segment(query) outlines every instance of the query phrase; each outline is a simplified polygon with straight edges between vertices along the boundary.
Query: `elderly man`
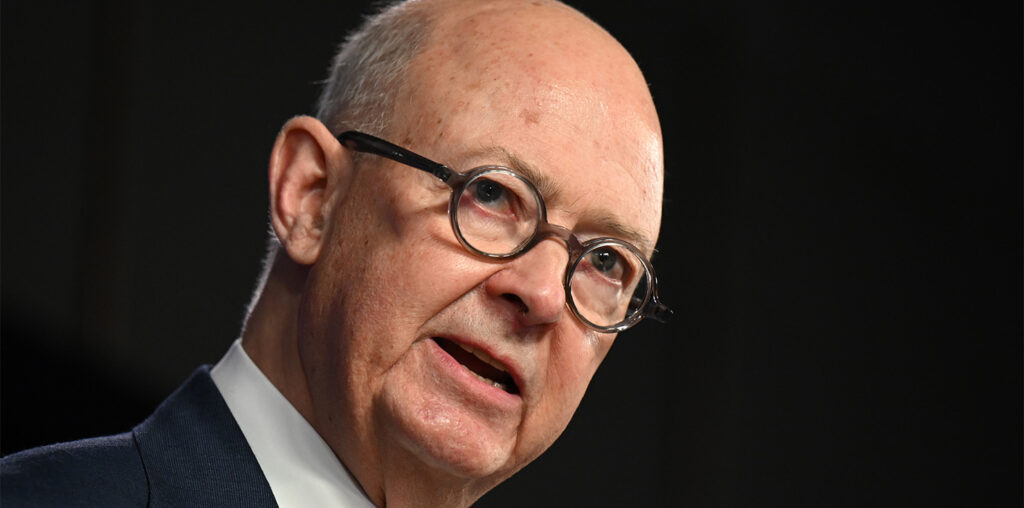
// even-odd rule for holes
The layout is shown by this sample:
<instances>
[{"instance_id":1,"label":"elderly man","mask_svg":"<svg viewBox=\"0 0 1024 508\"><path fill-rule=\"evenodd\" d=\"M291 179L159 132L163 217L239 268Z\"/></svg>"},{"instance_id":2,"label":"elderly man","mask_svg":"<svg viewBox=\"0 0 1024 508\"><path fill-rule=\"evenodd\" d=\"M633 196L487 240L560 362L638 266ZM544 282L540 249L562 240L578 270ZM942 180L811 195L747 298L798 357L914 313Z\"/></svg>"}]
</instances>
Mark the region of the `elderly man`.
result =
<instances>
[{"instance_id":1,"label":"elderly man","mask_svg":"<svg viewBox=\"0 0 1024 508\"><path fill-rule=\"evenodd\" d=\"M467 506L542 453L563 431L616 335L646 316L663 317L669 311L658 302L649 259L659 231L663 173L661 131L643 76L629 55L612 37L578 12L556 2L440 0L400 3L369 19L343 46L321 98L318 118L296 117L285 124L274 145L269 167L273 248L240 340L213 369L201 369L132 433L27 451L4 460L2 491L5 505L26 501L95 505L166 504L340 506Z\"/></svg>"}]
</instances>

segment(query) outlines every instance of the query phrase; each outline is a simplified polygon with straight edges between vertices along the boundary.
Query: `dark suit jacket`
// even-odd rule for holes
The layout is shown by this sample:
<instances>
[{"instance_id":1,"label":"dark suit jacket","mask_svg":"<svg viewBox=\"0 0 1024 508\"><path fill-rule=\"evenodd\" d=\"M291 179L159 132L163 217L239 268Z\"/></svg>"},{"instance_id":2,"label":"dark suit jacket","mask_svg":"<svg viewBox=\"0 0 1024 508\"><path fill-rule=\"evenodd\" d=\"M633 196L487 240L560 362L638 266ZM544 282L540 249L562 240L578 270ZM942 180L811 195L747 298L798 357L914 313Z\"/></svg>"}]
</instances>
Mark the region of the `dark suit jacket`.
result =
<instances>
[{"instance_id":1,"label":"dark suit jacket","mask_svg":"<svg viewBox=\"0 0 1024 508\"><path fill-rule=\"evenodd\" d=\"M276 506L272 492L248 444L209 374L209 365L200 368L146 420L131 431L121 434L47 446L13 454L0 461L0 503L3 507L32 506Z\"/></svg>"}]
</instances>

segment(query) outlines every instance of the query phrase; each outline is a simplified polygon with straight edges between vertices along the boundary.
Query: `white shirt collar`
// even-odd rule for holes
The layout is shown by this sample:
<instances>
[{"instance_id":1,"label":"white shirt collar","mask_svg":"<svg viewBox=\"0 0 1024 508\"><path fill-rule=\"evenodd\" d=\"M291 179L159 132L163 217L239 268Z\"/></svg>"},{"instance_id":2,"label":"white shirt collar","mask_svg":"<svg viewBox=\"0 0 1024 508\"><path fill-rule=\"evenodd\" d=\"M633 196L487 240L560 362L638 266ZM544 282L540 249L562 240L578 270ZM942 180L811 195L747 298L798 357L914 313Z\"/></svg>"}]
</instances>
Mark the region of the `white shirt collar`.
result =
<instances>
[{"instance_id":1,"label":"white shirt collar","mask_svg":"<svg viewBox=\"0 0 1024 508\"><path fill-rule=\"evenodd\" d=\"M240 339L235 341L225 355L210 372L214 382L226 402L255 456L280 507L313 506L355 508L373 508L373 505L327 444L303 417L266 377L244 351Z\"/></svg>"}]
</instances>

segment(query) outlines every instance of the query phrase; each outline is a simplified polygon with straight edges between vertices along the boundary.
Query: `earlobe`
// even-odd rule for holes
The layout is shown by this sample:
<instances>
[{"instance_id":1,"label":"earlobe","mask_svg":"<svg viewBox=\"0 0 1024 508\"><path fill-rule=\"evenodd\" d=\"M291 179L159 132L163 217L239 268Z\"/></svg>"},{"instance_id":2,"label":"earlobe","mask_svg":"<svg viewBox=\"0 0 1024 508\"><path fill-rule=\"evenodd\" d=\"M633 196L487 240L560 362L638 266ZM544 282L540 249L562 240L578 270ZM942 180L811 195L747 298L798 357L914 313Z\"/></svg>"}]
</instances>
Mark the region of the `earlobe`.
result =
<instances>
[{"instance_id":1,"label":"earlobe","mask_svg":"<svg viewBox=\"0 0 1024 508\"><path fill-rule=\"evenodd\" d=\"M344 149L324 125L312 117L301 116L290 119L282 129L275 142L269 165L269 179L272 226L280 242L292 260L303 265L312 265L318 258L325 230L325 224L331 212L329 194L339 186L348 161L342 161Z\"/></svg>"}]
</instances>

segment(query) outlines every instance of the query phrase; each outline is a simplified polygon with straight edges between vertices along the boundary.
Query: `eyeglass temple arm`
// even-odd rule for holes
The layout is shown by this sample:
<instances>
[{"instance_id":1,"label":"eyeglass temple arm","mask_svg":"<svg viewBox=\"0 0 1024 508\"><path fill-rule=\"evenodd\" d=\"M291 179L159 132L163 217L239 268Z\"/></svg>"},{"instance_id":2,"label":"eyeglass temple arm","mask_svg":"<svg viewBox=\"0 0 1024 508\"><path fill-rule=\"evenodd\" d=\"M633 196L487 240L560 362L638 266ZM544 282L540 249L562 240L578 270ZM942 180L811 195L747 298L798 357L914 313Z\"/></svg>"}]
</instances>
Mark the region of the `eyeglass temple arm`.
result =
<instances>
[{"instance_id":1,"label":"eyeglass temple arm","mask_svg":"<svg viewBox=\"0 0 1024 508\"><path fill-rule=\"evenodd\" d=\"M643 311L644 316L655 320L661 323L667 323L671 320L674 313L670 308L658 301L657 296L653 295L651 299L647 303ZM641 304L640 298L634 297L632 301L635 306Z\"/></svg>"},{"instance_id":2,"label":"eyeglass temple arm","mask_svg":"<svg viewBox=\"0 0 1024 508\"><path fill-rule=\"evenodd\" d=\"M454 173L451 169L444 165L433 161L413 152L371 135L356 131L347 131L338 135L337 139L344 145L353 150L375 154L430 173L446 182Z\"/></svg>"},{"instance_id":3,"label":"eyeglass temple arm","mask_svg":"<svg viewBox=\"0 0 1024 508\"><path fill-rule=\"evenodd\" d=\"M653 308L649 310L648 316L661 323L667 323L671 320L674 313L672 310L660 302L652 300Z\"/></svg>"}]
</instances>

